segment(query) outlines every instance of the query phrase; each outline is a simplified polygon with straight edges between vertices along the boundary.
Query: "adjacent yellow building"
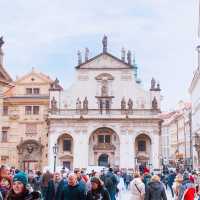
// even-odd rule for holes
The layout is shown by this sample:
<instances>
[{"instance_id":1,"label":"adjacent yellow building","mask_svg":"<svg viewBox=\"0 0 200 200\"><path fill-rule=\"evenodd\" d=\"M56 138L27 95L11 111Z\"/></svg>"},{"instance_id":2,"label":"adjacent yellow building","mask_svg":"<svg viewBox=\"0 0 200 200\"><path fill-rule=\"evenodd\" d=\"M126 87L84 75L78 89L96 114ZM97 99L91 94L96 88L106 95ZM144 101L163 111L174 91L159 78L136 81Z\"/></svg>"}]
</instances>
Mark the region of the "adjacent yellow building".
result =
<instances>
[{"instance_id":1,"label":"adjacent yellow building","mask_svg":"<svg viewBox=\"0 0 200 200\"><path fill-rule=\"evenodd\" d=\"M0 115L1 115L0 126L0 164L4 164L22 169L26 171L33 169L34 170L41 170L43 166L47 165L48 134L47 120L49 104L49 90L54 82L47 76L37 71L33 68L31 72L19 78L15 81L13 81L5 70L1 61L0 70L0 106L1 110ZM1 59L2 61L3 54L1 54Z\"/></svg>"}]
</instances>

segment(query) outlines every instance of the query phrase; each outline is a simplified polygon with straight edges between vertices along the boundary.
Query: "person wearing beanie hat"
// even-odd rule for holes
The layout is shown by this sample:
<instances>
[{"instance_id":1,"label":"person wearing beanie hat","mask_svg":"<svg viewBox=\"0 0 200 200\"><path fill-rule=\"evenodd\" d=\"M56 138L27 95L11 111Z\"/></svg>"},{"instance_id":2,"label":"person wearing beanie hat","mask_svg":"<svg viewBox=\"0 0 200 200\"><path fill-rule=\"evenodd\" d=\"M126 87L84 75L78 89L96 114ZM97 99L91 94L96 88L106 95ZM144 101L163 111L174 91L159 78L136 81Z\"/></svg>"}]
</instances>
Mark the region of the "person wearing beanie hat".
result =
<instances>
[{"instance_id":1,"label":"person wearing beanie hat","mask_svg":"<svg viewBox=\"0 0 200 200\"><path fill-rule=\"evenodd\" d=\"M103 185L101 181L98 177L92 177L90 181L91 183L91 190L88 191L87 195L86 200L100 200L98 199L106 200L110 200L110 196L107 190Z\"/></svg>"},{"instance_id":2,"label":"person wearing beanie hat","mask_svg":"<svg viewBox=\"0 0 200 200\"><path fill-rule=\"evenodd\" d=\"M27 175L23 172L20 172L16 174L13 179L13 182L17 182L15 181L21 182L25 187L28 183L28 179Z\"/></svg>"},{"instance_id":3,"label":"person wearing beanie hat","mask_svg":"<svg viewBox=\"0 0 200 200\"><path fill-rule=\"evenodd\" d=\"M8 200L38 200L40 199L40 195L39 192L30 192L26 187L28 183L28 179L26 174L23 172L19 172L14 176L13 181L13 183L12 188L8 194L7 199Z\"/></svg>"}]
</instances>

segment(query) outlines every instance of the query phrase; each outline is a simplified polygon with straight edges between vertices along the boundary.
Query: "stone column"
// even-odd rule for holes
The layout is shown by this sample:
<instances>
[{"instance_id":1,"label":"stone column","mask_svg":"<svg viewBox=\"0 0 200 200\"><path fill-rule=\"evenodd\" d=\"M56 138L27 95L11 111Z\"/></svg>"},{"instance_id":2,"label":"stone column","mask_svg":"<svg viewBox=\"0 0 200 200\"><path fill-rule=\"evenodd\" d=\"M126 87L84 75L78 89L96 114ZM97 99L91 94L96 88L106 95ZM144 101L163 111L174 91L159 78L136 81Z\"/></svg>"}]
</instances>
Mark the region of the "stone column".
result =
<instances>
[{"instance_id":1,"label":"stone column","mask_svg":"<svg viewBox=\"0 0 200 200\"><path fill-rule=\"evenodd\" d=\"M152 154L152 165L153 169L156 168L160 168L160 164L159 151L159 135L155 133L154 132L153 138L151 150Z\"/></svg>"},{"instance_id":2,"label":"stone column","mask_svg":"<svg viewBox=\"0 0 200 200\"><path fill-rule=\"evenodd\" d=\"M73 157L74 161L74 165L73 163L74 168L86 168L88 165L88 155L89 147L86 135L84 132L80 131L81 132L77 132L75 137L74 138L74 153Z\"/></svg>"},{"instance_id":3,"label":"stone column","mask_svg":"<svg viewBox=\"0 0 200 200\"><path fill-rule=\"evenodd\" d=\"M127 168L133 164L131 160L130 159L129 161L130 157L129 151L131 150L132 151L131 147L130 149L129 137L127 130L126 133L121 134L120 141L120 168Z\"/></svg>"},{"instance_id":4,"label":"stone column","mask_svg":"<svg viewBox=\"0 0 200 200\"><path fill-rule=\"evenodd\" d=\"M134 144L136 143L134 143L132 135L128 134L128 145L127 147L128 151L128 155L127 153L128 157L128 163L127 168L133 168L134 170L135 166L135 148Z\"/></svg>"},{"instance_id":5,"label":"stone column","mask_svg":"<svg viewBox=\"0 0 200 200\"><path fill-rule=\"evenodd\" d=\"M52 173L54 169L54 160L53 147L56 142L57 144L57 138L56 134L55 134L51 132L49 133L48 142L48 166L50 169ZM57 162L56 162L57 164L59 163Z\"/></svg>"}]
</instances>

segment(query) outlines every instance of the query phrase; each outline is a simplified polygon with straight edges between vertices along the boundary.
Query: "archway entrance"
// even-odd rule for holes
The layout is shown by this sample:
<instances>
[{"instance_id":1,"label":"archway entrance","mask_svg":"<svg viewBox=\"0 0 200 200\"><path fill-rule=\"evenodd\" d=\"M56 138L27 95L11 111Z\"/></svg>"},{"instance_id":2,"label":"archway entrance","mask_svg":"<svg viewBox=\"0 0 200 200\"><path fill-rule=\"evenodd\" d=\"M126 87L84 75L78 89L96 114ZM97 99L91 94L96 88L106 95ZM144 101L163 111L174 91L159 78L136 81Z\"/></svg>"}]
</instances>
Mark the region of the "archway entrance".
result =
<instances>
[{"instance_id":1,"label":"archway entrance","mask_svg":"<svg viewBox=\"0 0 200 200\"><path fill-rule=\"evenodd\" d=\"M57 143L59 148L58 149L58 165L64 167L68 169L73 169L73 139L71 135L67 134L63 134L58 138Z\"/></svg>"},{"instance_id":2,"label":"archway entrance","mask_svg":"<svg viewBox=\"0 0 200 200\"><path fill-rule=\"evenodd\" d=\"M109 166L114 167L119 167L120 159L120 143L118 135L111 129L106 127L101 127L103 128L99 128L93 132L89 139L89 165Z\"/></svg>"},{"instance_id":3,"label":"archway entrance","mask_svg":"<svg viewBox=\"0 0 200 200\"><path fill-rule=\"evenodd\" d=\"M98 161L98 165L101 166L103 166L108 167L109 165L109 156L106 154L101 154L99 157Z\"/></svg>"},{"instance_id":4,"label":"archway entrance","mask_svg":"<svg viewBox=\"0 0 200 200\"><path fill-rule=\"evenodd\" d=\"M29 172L31 170L41 170L42 154L42 150L43 146L40 142L33 140L27 140L25 141L21 141L19 145L17 146L19 157L20 170L21 169L25 171L25 172Z\"/></svg>"},{"instance_id":5,"label":"archway entrance","mask_svg":"<svg viewBox=\"0 0 200 200\"><path fill-rule=\"evenodd\" d=\"M145 165L149 167L151 167L152 163L151 162L151 140L149 136L145 134L141 134L137 136L135 140L135 144L136 160L136 164L137 166L141 165Z\"/></svg>"}]
</instances>

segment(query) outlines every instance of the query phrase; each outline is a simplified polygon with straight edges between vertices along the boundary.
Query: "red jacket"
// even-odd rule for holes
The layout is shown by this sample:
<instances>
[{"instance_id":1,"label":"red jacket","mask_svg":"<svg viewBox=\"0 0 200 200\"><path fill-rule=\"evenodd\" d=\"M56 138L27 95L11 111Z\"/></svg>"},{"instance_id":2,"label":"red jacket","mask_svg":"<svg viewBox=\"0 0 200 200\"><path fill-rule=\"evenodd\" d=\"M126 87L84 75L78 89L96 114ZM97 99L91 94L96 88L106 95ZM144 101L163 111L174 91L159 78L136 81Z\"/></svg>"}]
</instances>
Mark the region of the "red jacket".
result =
<instances>
[{"instance_id":1,"label":"red jacket","mask_svg":"<svg viewBox=\"0 0 200 200\"><path fill-rule=\"evenodd\" d=\"M184 193L184 198L182 199L187 200L194 200L195 194L195 188L188 188Z\"/></svg>"}]
</instances>

